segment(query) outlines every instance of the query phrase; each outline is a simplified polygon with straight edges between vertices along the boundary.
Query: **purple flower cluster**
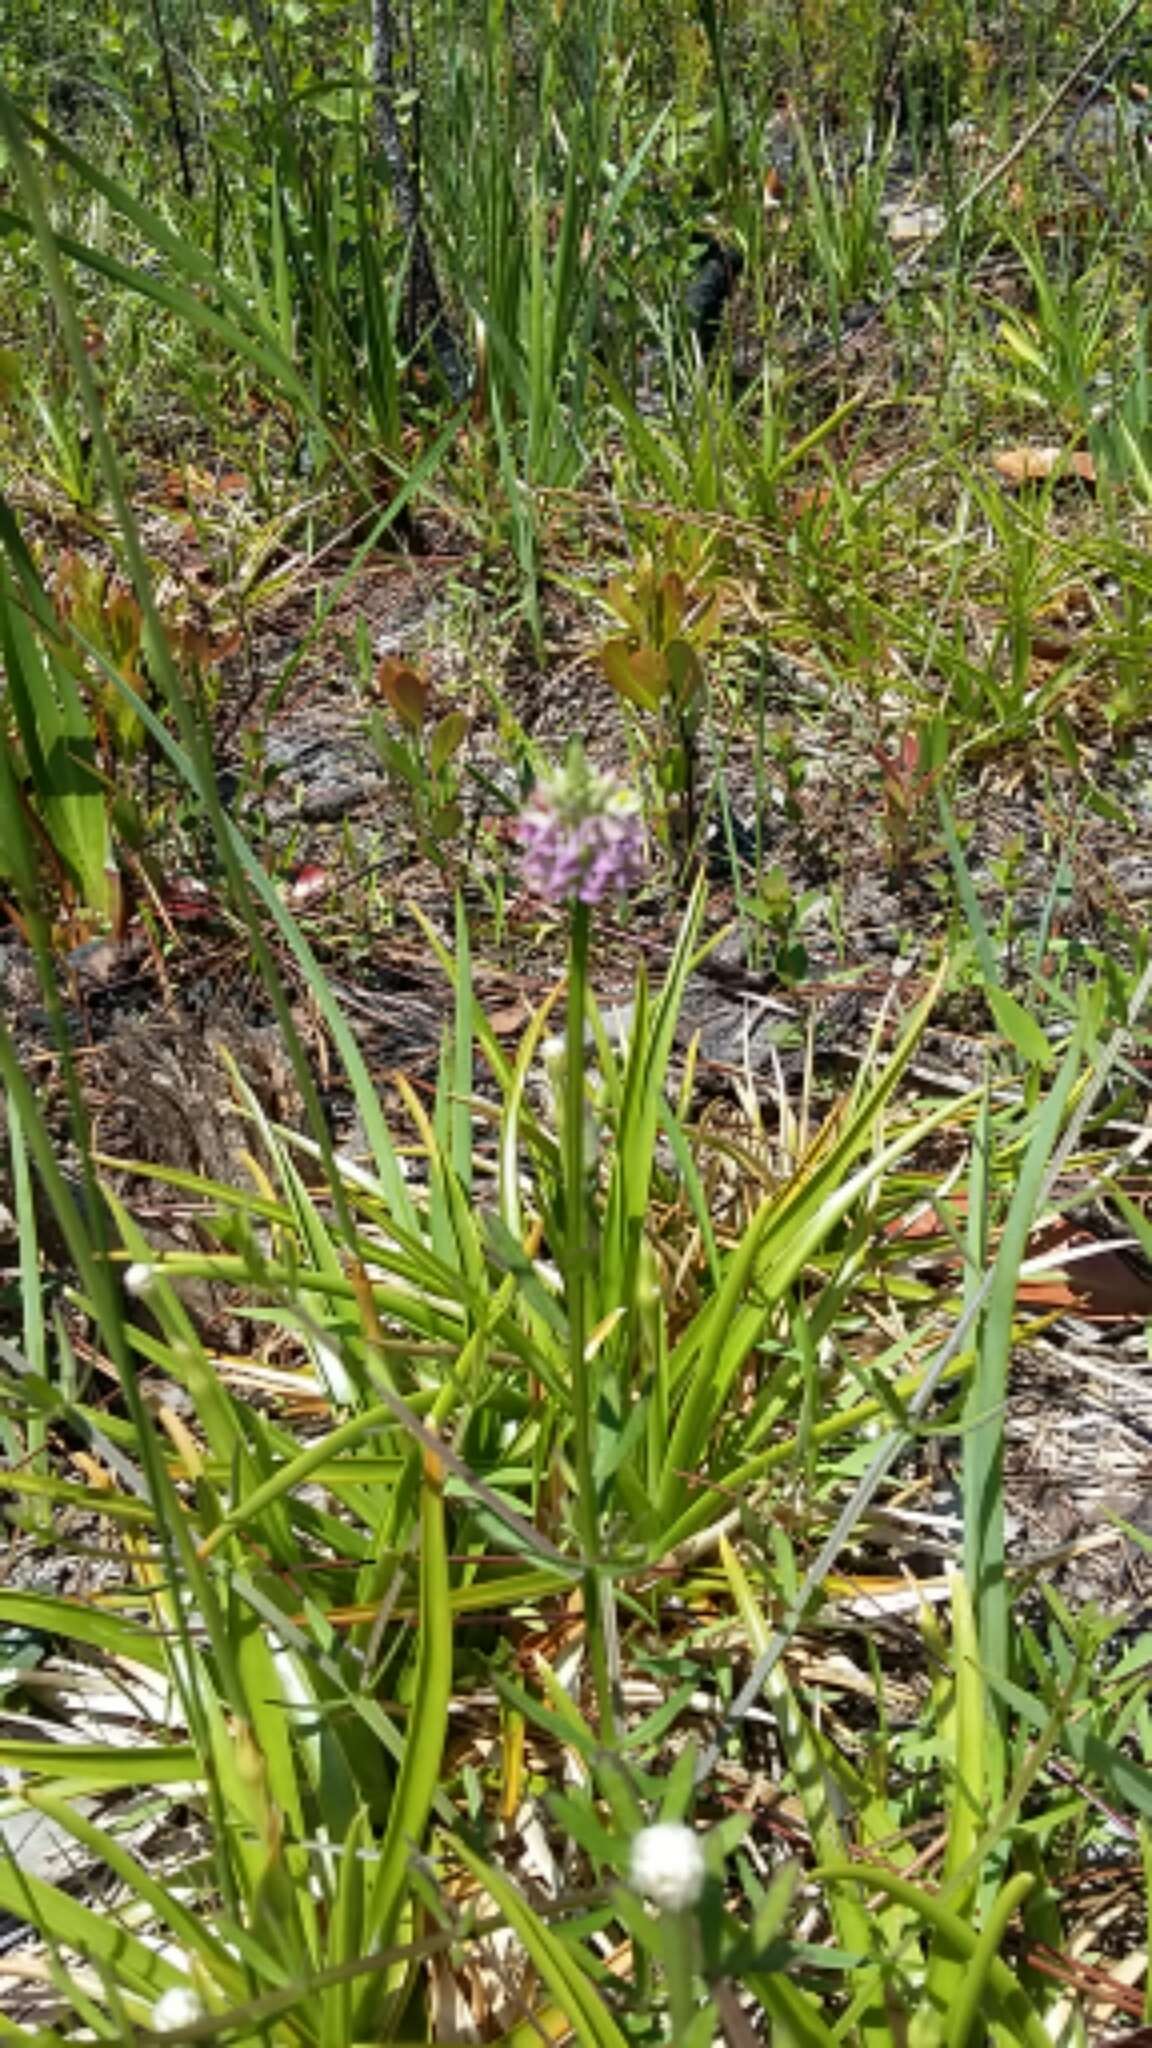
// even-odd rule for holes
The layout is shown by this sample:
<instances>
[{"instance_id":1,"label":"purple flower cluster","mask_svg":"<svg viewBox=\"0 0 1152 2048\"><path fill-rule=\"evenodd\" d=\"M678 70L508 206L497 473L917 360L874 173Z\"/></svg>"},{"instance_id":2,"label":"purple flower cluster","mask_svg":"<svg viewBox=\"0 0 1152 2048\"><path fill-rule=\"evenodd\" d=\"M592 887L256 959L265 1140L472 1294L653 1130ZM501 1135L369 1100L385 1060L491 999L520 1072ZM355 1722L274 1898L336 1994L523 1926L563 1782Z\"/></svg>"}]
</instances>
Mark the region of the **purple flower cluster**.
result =
<instances>
[{"instance_id":1,"label":"purple flower cluster","mask_svg":"<svg viewBox=\"0 0 1152 2048\"><path fill-rule=\"evenodd\" d=\"M526 889L551 903L578 901L593 906L609 893L627 893L641 882L645 867L646 842L639 797L608 775L592 771L576 751L564 769L540 781L516 828L523 852L522 875Z\"/></svg>"}]
</instances>

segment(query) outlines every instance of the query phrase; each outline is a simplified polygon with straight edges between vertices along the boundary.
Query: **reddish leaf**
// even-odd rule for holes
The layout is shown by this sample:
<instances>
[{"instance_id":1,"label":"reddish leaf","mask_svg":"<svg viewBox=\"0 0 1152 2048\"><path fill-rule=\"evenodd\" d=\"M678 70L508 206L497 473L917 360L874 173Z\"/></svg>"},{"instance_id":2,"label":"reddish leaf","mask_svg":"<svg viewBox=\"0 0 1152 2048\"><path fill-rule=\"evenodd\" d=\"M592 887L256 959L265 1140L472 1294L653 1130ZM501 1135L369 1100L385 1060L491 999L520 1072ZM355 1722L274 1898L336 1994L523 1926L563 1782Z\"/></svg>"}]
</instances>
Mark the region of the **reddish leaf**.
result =
<instances>
[{"instance_id":1,"label":"reddish leaf","mask_svg":"<svg viewBox=\"0 0 1152 2048\"><path fill-rule=\"evenodd\" d=\"M1034 1311L1073 1314L1095 1321L1144 1321L1152 1316L1152 1277L1081 1225L1069 1219L1055 1218L1033 1233L1026 1248L1029 1261L1060 1252L1065 1261L1045 1272L1022 1275L1017 1286L1017 1303ZM908 1223L893 1225L890 1236L912 1243L941 1234L943 1225L931 1208ZM959 1258L948 1245L940 1248L941 1265L959 1269ZM963 1215L968 1204L959 1192L950 1203L956 1215Z\"/></svg>"},{"instance_id":2,"label":"reddish leaf","mask_svg":"<svg viewBox=\"0 0 1152 2048\"><path fill-rule=\"evenodd\" d=\"M286 900L295 909L319 900L328 894L333 884L333 878L329 870L317 863L305 863L296 871L285 891Z\"/></svg>"},{"instance_id":3,"label":"reddish leaf","mask_svg":"<svg viewBox=\"0 0 1152 2048\"><path fill-rule=\"evenodd\" d=\"M429 684L412 665L390 656L384 658L377 667L376 682L380 692L401 721L413 732L420 731L428 714L431 693Z\"/></svg>"},{"instance_id":4,"label":"reddish leaf","mask_svg":"<svg viewBox=\"0 0 1152 2048\"><path fill-rule=\"evenodd\" d=\"M205 883L195 876L183 875L174 878L162 889L162 899L165 912L174 922L199 923L211 920L219 907Z\"/></svg>"},{"instance_id":5,"label":"reddish leaf","mask_svg":"<svg viewBox=\"0 0 1152 2048\"><path fill-rule=\"evenodd\" d=\"M239 648L242 637L239 629L210 630L186 623L169 628L169 634L172 650L178 658L194 669L204 670L213 668Z\"/></svg>"},{"instance_id":6,"label":"reddish leaf","mask_svg":"<svg viewBox=\"0 0 1152 2048\"><path fill-rule=\"evenodd\" d=\"M672 639L679 631L684 615L687 599L686 586L683 578L677 571L667 571L661 580L658 593L659 615L659 637L662 644Z\"/></svg>"}]
</instances>

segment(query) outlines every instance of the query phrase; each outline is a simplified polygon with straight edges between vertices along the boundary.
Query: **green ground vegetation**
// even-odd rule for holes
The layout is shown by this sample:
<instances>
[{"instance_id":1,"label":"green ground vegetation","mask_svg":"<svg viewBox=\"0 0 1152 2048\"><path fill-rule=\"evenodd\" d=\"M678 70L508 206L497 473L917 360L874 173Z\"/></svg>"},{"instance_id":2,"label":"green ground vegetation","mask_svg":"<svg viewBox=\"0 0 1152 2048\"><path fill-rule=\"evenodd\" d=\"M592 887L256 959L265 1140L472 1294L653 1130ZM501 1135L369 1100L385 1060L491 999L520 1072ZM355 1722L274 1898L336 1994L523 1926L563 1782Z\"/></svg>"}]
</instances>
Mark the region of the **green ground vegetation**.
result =
<instances>
[{"instance_id":1,"label":"green ground vegetation","mask_svg":"<svg viewBox=\"0 0 1152 2048\"><path fill-rule=\"evenodd\" d=\"M1152 1254L1148 1169L1152 865L1152 390L1148 362L1152 69L1140 11L1112 0L933 0L902 12L864 0L409 0L24 0L5 30L0 108L0 1435L3 1445L0 2041L187 2040L324 2048L445 2041L1075 2048L1148 2022L1149 1669L1139 1497L1068 1428L1051 1486L1092 1499L1065 1542L1020 1521L1020 1432L1044 1436L1043 1371L1110 1394L1113 1437L1141 1426ZM573 737L642 799L648 869L625 903L538 905L518 882L515 815ZM326 810L300 796L288 740L344 746L350 730L373 770L369 796ZM634 1843L657 1821L694 1829L704 1869L655 1898ZM193 1142L183 1150L154 1109L168 1061ZM746 1008L727 1054L708 1037L723 988ZM257 1072L255 1043L276 1046L277 1092ZM1071 1564L1104 1546L1088 1592Z\"/></svg>"}]
</instances>

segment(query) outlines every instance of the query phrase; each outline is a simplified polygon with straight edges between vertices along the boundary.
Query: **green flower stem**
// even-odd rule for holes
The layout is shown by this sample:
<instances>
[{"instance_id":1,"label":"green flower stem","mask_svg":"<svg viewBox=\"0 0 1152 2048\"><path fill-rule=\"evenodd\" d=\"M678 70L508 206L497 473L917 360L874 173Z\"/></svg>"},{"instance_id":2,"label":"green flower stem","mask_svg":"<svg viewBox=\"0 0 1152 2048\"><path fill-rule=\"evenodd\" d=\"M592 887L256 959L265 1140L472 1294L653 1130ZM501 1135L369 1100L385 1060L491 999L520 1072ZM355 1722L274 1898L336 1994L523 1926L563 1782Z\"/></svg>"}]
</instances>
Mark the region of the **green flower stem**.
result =
<instances>
[{"instance_id":1,"label":"green flower stem","mask_svg":"<svg viewBox=\"0 0 1152 2048\"><path fill-rule=\"evenodd\" d=\"M660 1915L660 1943L668 2002L671 2042L685 2041L699 2012L694 1983L694 1968L697 1945L697 1931L694 1912L690 1909L681 1912L667 1911Z\"/></svg>"},{"instance_id":2,"label":"green flower stem","mask_svg":"<svg viewBox=\"0 0 1152 2048\"><path fill-rule=\"evenodd\" d=\"M577 1520L586 1566L583 1585L586 1633L603 1741L612 1741L614 1730L612 1691L603 1620L603 1603L610 1595L599 1561L600 1536L593 1459L595 1398L587 1356L589 1290L592 1250L590 1241L585 1152L586 1093L585 1084L585 1021L591 912L589 905L576 901L572 907L566 1025L563 1130L565 1209L564 1273L569 1334L569 1361L574 1423L577 1494Z\"/></svg>"}]
</instances>

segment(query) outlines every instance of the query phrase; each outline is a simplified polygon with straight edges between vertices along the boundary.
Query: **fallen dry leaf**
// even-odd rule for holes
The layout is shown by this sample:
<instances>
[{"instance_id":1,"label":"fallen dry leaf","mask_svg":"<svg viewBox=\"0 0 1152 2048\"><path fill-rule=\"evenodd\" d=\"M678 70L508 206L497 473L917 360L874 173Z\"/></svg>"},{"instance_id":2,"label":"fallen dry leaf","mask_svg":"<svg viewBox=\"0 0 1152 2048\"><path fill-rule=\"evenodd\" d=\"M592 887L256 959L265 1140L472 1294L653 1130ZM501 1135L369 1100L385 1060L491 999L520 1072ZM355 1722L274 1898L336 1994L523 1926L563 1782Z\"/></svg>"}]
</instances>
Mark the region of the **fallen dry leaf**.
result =
<instances>
[{"instance_id":1,"label":"fallen dry leaf","mask_svg":"<svg viewBox=\"0 0 1152 2048\"><path fill-rule=\"evenodd\" d=\"M1033 634L1030 643L1030 651L1035 660L1051 664L1063 662L1071 656L1075 647L1075 638L1070 634L1049 633Z\"/></svg>"},{"instance_id":2,"label":"fallen dry leaf","mask_svg":"<svg viewBox=\"0 0 1152 2048\"><path fill-rule=\"evenodd\" d=\"M527 1022L531 1013L527 1005L522 1000L518 999L512 1003L489 1013L488 1022L495 1035L499 1037L511 1036L521 1031Z\"/></svg>"},{"instance_id":3,"label":"fallen dry leaf","mask_svg":"<svg viewBox=\"0 0 1152 2048\"><path fill-rule=\"evenodd\" d=\"M901 206L888 215L886 224L889 239L894 245L903 246L932 241L943 232L947 217L943 208L937 205Z\"/></svg>"},{"instance_id":4,"label":"fallen dry leaf","mask_svg":"<svg viewBox=\"0 0 1152 2048\"><path fill-rule=\"evenodd\" d=\"M999 475L1012 484L1046 480L1054 474L1074 475L1084 482L1094 484L1096 480L1096 467L1090 454L1082 450L1070 450L1054 446L1022 446L1000 451L993 455L993 464Z\"/></svg>"},{"instance_id":5,"label":"fallen dry leaf","mask_svg":"<svg viewBox=\"0 0 1152 2048\"><path fill-rule=\"evenodd\" d=\"M1091 1321L1143 1322L1152 1316L1152 1275L1138 1262L1124 1256L1132 1241L1103 1242L1095 1232L1069 1218L1053 1218L1030 1235L1026 1255L1032 1271L1024 1270L1017 1281L1017 1305L1048 1313L1072 1313ZM941 1220L933 1208L929 1208L916 1217L891 1228L889 1236L912 1244L944 1234ZM943 1244L940 1250L940 1265L959 1269L959 1257ZM955 1194L950 1205L958 1217L966 1213L967 1203L962 1193Z\"/></svg>"},{"instance_id":6,"label":"fallen dry leaf","mask_svg":"<svg viewBox=\"0 0 1152 2048\"><path fill-rule=\"evenodd\" d=\"M194 875L181 874L163 883L160 893L164 913L175 922L193 924L209 921L218 914L219 904L206 884Z\"/></svg>"}]
</instances>

